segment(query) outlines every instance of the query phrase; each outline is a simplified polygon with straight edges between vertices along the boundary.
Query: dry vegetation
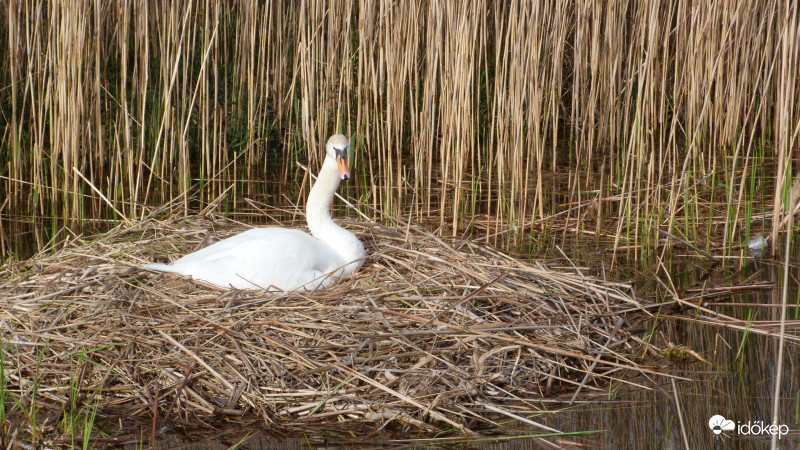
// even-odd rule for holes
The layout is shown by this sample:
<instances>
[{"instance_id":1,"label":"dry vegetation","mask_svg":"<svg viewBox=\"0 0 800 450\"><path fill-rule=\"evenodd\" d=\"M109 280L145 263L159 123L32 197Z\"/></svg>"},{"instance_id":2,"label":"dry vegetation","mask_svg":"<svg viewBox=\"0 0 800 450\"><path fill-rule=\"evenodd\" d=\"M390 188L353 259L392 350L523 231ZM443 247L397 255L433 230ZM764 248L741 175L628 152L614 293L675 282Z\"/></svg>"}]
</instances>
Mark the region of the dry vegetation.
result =
<instances>
[{"instance_id":1,"label":"dry vegetation","mask_svg":"<svg viewBox=\"0 0 800 450\"><path fill-rule=\"evenodd\" d=\"M453 234L468 226L474 213L486 214L487 230L516 229L519 233L501 234L511 243L524 243L533 221L562 211L563 203L576 205L599 199L603 213L596 232L615 238L618 245L658 246L657 226L699 244L713 243L726 251L750 232L752 214L761 215L754 228L775 234L781 228L800 131L798 11L786 2L529 2L293 1L239 2L230 7L214 2L80 1L57 3L17 0L1 4L0 47L7 49L0 71L1 109L7 125L0 125L5 211L38 210L37 214L79 220L96 216L141 217L144 205L186 195L199 179L201 204L212 200L231 186L233 200L250 193L246 179L263 179L265 168L281 180L290 180L295 159L317 166L318 148L334 130L348 134L359 149L359 194L374 210L450 223ZM554 170L569 176L565 185L551 186L546 181ZM185 214L189 205L178 203L175 210Z\"/></svg>"},{"instance_id":2,"label":"dry vegetation","mask_svg":"<svg viewBox=\"0 0 800 450\"><path fill-rule=\"evenodd\" d=\"M283 294L218 290L178 277L158 275L137 268L167 247L203 245L211 218L222 237L242 229L212 216L175 221L152 221L120 226L100 237L76 240L51 257L43 255L27 266L7 265L0 273L2 296L1 318L7 399L17 399L8 416L38 408L40 417L61 413L68 417L87 405L98 405L100 416L141 416L159 422L171 417L185 421L255 414L269 424L335 423L344 420L391 423L413 427L426 434L453 428L469 434L507 418L531 422L526 417L542 410L542 401L606 396L609 382L627 382L632 374L656 374L633 360L659 353L623 327L623 313L642 311L629 286L589 276L585 269L554 271L538 263L526 264L497 251L465 241L450 244L411 225L405 234L374 223L351 223L371 254L365 267L349 280L323 292Z\"/></svg>"}]
</instances>

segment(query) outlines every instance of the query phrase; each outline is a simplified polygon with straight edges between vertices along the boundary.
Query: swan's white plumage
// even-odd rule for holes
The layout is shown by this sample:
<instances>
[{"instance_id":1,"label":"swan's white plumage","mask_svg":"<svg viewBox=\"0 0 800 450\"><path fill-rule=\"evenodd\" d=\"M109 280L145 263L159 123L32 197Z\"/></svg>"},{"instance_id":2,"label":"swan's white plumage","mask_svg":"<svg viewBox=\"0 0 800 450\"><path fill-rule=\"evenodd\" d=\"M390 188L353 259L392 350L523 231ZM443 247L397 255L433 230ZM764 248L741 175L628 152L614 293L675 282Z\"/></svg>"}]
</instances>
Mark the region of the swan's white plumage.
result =
<instances>
[{"instance_id":1,"label":"swan's white plumage","mask_svg":"<svg viewBox=\"0 0 800 450\"><path fill-rule=\"evenodd\" d=\"M344 135L333 135L326 144L326 156L317 180L310 193L306 209L306 217L313 237L299 230L273 227L252 229L221 241L183 257L171 264L151 264L144 266L150 269L181 274L219 286L243 289L261 289L276 288L286 291L299 288L309 290L332 285L337 279L352 273L362 265L365 254L363 245L353 234L335 224L330 215L330 204L341 179L348 179L349 142Z\"/></svg>"}]
</instances>

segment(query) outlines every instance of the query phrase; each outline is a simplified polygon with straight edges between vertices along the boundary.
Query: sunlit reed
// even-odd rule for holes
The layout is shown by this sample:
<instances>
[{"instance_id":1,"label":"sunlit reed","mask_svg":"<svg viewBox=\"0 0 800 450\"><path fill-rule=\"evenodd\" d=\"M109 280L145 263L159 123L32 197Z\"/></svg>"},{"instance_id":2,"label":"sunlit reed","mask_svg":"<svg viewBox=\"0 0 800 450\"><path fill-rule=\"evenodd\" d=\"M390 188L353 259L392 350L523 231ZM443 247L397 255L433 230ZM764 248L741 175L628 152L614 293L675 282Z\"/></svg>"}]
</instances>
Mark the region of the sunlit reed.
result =
<instances>
[{"instance_id":1,"label":"sunlit reed","mask_svg":"<svg viewBox=\"0 0 800 450\"><path fill-rule=\"evenodd\" d=\"M783 2L630 3L626 2L426 1L369 2L361 0L240 3L117 1L36 2L21 0L1 4L3 63L0 67L1 110L5 121L0 138L4 198L14 207L76 221L116 210L128 218L142 217L150 206L174 200L175 213L189 214L188 193L196 192L202 206L226 196L233 202L253 194L246 181L271 176L303 184L296 160L318 167L318 148L332 131L347 133L360 148L355 190L365 206L440 224L451 235L470 234L496 244L521 244L547 217L592 200L603 200L602 219L591 232L613 237L616 245L642 246L632 257L645 257L658 242L657 227L700 242L719 232L722 248L741 238L751 214L768 212L741 207L755 176L775 176L769 224L782 223L798 145L798 11ZM756 146L776 166L774 174L751 167ZM560 218L575 233L585 212L577 209ZM568 175L566 186L556 187L546 179L555 172ZM709 193L708 179L723 186L723 193ZM605 166L606 188L599 190L600 168Z\"/></svg>"}]
</instances>

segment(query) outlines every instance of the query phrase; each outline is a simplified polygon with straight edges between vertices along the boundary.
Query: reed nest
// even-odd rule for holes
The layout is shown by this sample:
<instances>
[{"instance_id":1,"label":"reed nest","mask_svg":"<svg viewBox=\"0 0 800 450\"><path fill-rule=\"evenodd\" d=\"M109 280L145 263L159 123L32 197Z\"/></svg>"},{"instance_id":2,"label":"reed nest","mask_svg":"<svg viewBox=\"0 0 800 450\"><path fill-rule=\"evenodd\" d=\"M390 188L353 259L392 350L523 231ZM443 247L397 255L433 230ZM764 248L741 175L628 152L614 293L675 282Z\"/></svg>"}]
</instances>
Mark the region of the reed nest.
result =
<instances>
[{"instance_id":1,"label":"reed nest","mask_svg":"<svg viewBox=\"0 0 800 450\"><path fill-rule=\"evenodd\" d=\"M158 254L179 256L207 244L211 235L218 239L242 231L242 225L212 216L195 216L181 219L153 219L120 225L106 234L72 240L60 250L19 263L7 263L0 272L0 319L7 395L58 411L76 404L98 405L99 413L159 419L259 415L269 424L283 425L349 421L390 422L432 433L445 428L471 433L500 418L525 420L524 415L537 411L543 400L568 400L577 395L606 394L611 380L628 380L632 372L650 372L631 360L643 343L624 326L624 314L640 308L628 285L593 277L576 268L555 270L537 262L524 262L494 249L467 241L448 241L414 226L392 228L367 221L345 223L365 244L369 256L362 270L328 290L286 293L224 290L174 275L159 274L139 268Z\"/></svg>"}]
</instances>

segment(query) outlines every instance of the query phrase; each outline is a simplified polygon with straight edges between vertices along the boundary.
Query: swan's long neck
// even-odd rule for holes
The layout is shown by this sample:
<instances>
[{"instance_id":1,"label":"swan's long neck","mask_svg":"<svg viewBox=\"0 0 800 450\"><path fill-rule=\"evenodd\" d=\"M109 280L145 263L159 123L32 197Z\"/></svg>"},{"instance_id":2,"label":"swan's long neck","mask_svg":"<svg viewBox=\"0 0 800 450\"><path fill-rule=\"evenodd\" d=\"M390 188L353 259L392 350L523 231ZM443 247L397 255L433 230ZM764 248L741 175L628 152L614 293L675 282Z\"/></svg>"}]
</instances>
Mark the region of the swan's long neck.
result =
<instances>
[{"instance_id":1,"label":"swan's long neck","mask_svg":"<svg viewBox=\"0 0 800 450\"><path fill-rule=\"evenodd\" d=\"M343 258L342 264L364 258L364 249L362 244L353 234L337 225L332 219L330 213L330 206L334 195L340 183L340 179L336 162L326 157L318 177L309 194L306 209L307 222L312 235L332 248ZM350 274L361 266L363 260L356 264L351 264L345 270L344 275Z\"/></svg>"}]
</instances>

